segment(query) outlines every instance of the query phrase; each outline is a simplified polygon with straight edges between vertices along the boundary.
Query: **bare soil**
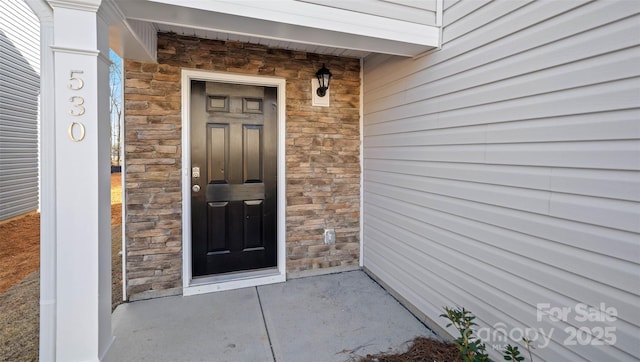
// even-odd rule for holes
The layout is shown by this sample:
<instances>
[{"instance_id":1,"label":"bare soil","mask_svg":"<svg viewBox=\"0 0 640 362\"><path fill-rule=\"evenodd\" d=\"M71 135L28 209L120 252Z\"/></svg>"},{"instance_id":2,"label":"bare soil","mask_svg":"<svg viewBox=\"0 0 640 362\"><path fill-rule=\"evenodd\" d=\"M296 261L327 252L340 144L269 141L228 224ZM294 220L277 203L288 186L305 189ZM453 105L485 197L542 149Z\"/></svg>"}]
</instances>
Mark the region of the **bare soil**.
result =
<instances>
[{"instance_id":1,"label":"bare soil","mask_svg":"<svg viewBox=\"0 0 640 362\"><path fill-rule=\"evenodd\" d=\"M3 293L16 283L35 271L39 269L39 260L40 214L33 212L18 218L13 219L0 225L0 270L0 293Z\"/></svg>"},{"instance_id":2,"label":"bare soil","mask_svg":"<svg viewBox=\"0 0 640 362\"><path fill-rule=\"evenodd\" d=\"M36 211L31 213L7 220L0 223L0 294L4 293L12 286L33 272L39 269L40 237L40 215ZM122 217L122 208L121 204L122 196L121 173L113 173L111 177L111 225L120 225Z\"/></svg>"},{"instance_id":3,"label":"bare soil","mask_svg":"<svg viewBox=\"0 0 640 362\"><path fill-rule=\"evenodd\" d=\"M5 221L0 224L0 361L38 361L39 323L39 288L40 216L37 211ZM112 248L112 308L122 303L121 256L121 229L122 209L121 204L122 196L121 175L118 173L111 176Z\"/></svg>"}]
</instances>

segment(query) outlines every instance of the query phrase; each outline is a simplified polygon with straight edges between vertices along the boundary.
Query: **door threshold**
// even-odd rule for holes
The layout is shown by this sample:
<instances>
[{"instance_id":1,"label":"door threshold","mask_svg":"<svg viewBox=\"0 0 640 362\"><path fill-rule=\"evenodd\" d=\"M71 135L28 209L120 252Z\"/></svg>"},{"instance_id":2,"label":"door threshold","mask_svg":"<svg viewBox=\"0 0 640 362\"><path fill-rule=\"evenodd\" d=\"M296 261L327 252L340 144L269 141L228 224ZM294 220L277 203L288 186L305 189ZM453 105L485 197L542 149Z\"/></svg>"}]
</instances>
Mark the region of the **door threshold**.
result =
<instances>
[{"instance_id":1,"label":"door threshold","mask_svg":"<svg viewBox=\"0 0 640 362\"><path fill-rule=\"evenodd\" d=\"M286 280L285 274L276 267L272 268L233 273L229 273L218 275L205 276L192 278L188 286L183 287L183 295L185 296L201 294L219 291L229 290L283 282Z\"/></svg>"}]
</instances>

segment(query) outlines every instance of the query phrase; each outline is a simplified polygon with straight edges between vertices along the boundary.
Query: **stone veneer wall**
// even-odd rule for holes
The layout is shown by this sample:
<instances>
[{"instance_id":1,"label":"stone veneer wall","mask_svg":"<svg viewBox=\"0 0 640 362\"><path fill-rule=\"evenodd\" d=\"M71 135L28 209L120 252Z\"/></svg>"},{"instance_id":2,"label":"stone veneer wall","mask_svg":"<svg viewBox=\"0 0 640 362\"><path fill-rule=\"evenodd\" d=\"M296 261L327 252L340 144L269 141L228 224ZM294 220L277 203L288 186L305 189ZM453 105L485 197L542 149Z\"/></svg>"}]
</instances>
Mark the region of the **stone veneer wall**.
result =
<instances>
[{"instance_id":1,"label":"stone veneer wall","mask_svg":"<svg viewBox=\"0 0 640 362\"><path fill-rule=\"evenodd\" d=\"M182 280L181 178L180 174L182 153L181 140L181 68L190 68L246 74L275 76L286 78L286 166L287 179L286 184L286 231L287 273L299 273L320 268L357 266L359 256L360 162L359 96L360 89L360 60L275 49L253 44L208 40L171 34L158 34L158 64L125 60L125 117L126 137L125 144L126 200L127 294L132 299L181 293ZM331 107L311 107L311 79L324 62L333 74L330 91ZM326 246L323 242L324 227L336 229L336 245Z\"/></svg>"}]
</instances>

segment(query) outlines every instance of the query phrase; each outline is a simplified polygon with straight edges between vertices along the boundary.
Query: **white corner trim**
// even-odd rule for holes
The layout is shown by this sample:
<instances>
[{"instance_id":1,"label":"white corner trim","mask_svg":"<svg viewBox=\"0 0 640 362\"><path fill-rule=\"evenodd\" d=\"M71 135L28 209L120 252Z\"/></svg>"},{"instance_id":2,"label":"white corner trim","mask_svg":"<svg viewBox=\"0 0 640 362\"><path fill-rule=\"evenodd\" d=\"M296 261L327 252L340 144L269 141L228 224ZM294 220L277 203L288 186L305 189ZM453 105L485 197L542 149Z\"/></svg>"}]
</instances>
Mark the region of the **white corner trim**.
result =
<instances>
[{"instance_id":1,"label":"white corner trim","mask_svg":"<svg viewBox=\"0 0 640 362\"><path fill-rule=\"evenodd\" d=\"M360 58L360 74L359 119L359 127L360 135L359 133L360 145L359 151L360 173L360 204L359 237L360 245L359 264L360 268L364 266L364 188L364 154L363 150L364 142L364 72L364 58Z\"/></svg>"},{"instance_id":2,"label":"white corner trim","mask_svg":"<svg viewBox=\"0 0 640 362\"><path fill-rule=\"evenodd\" d=\"M262 285L286 281L286 161L285 156L286 134L286 79L277 77L244 75L231 73L215 72L190 69L183 69L181 74L182 130L182 202L183 296ZM277 267L263 271L252 271L222 276L216 276L193 279L192 274L191 241L191 188L190 167L191 163L190 150L190 100L191 80L197 80L248 85L272 87L277 87L277 125L278 129L277 152L277 161L278 165L277 176Z\"/></svg>"},{"instance_id":3,"label":"white corner trim","mask_svg":"<svg viewBox=\"0 0 640 362\"><path fill-rule=\"evenodd\" d=\"M442 28L443 24L444 3L444 0L436 0L436 26ZM442 44L440 36L439 46L443 45ZM440 33L442 33L442 29L440 29Z\"/></svg>"},{"instance_id":4,"label":"white corner trim","mask_svg":"<svg viewBox=\"0 0 640 362\"><path fill-rule=\"evenodd\" d=\"M125 167L126 163L126 156L125 147L120 146L120 153L121 175L121 185L122 189L121 196L121 233L122 271L122 300L127 302L127 270L126 266L127 258L126 235L127 202L126 183L126 171ZM124 121L124 113L120 118L120 145L126 145L126 124ZM124 107L124 87L120 87L120 98L123 102ZM120 69L122 78L124 79L124 66Z\"/></svg>"}]
</instances>

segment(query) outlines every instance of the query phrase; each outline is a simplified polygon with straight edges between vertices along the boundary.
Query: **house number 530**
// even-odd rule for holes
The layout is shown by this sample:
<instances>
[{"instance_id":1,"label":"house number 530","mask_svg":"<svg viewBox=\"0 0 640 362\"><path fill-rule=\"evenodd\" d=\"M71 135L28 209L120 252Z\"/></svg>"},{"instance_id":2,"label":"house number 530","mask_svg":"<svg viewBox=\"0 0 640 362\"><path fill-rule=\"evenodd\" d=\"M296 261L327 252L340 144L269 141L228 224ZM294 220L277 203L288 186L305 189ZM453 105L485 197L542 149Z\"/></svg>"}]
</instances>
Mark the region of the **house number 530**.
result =
<instances>
[{"instance_id":1,"label":"house number 530","mask_svg":"<svg viewBox=\"0 0 640 362\"><path fill-rule=\"evenodd\" d=\"M71 140L75 142L79 142L83 140L85 135L85 126L80 122L74 121L70 123L68 130L68 135ZM68 110L68 114L72 116L81 116L85 113L84 102L84 98L80 96L72 96L68 99L72 106ZM73 91L78 91L82 89L84 85L84 81L80 76L84 72L81 70L71 70L68 85L67 83L67 88ZM79 133L77 136L73 128L79 128Z\"/></svg>"}]
</instances>

